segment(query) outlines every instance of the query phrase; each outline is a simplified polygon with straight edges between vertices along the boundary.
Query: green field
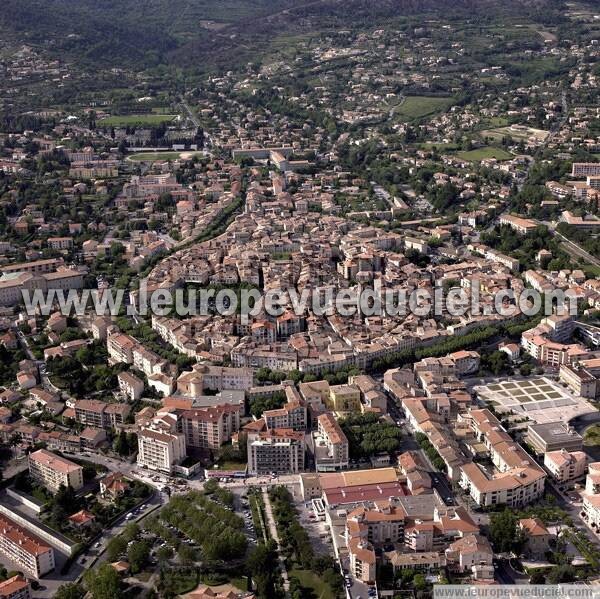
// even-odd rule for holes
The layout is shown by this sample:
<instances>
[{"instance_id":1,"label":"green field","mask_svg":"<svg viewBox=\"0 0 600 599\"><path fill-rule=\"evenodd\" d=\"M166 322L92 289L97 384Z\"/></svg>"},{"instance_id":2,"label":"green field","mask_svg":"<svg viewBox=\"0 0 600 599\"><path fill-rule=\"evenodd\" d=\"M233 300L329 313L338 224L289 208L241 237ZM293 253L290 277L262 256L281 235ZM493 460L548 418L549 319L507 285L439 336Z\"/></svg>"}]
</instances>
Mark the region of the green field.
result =
<instances>
[{"instance_id":1,"label":"green field","mask_svg":"<svg viewBox=\"0 0 600 599\"><path fill-rule=\"evenodd\" d=\"M448 97L409 96L405 98L403 102L395 109L395 114L406 120L420 118L438 112L444 112L449 108L452 103L452 98Z\"/></svg>"},{"instance_id":2,"label":"green field","mask_svg":"<svg viewBox=\"0 0 600 599\"><path fill-rule=\"evenodd\" d=\"M99 121L97 125L101 126L120 127L141 125L152 126L156 126L173 121L177 115L159 114L141 114L137 115L115 115Z\"/></svg>"},{"instance_id":3,"label":"green field","mask_svg":"<svg viewBox=\"0 0 600 599\"><path fill-rule=\"evenodd\" d=\"M600 446L600 425L593 425L585 431L584 436L584 445L589 446Z\"/></svg>"},{"instance_id":4,"label":"green field","mask_svg":"<svg viewBox=\"0 0 600 599\"><path fill-rule=\"evenodd\" d=\"M456 155L459 159L476 162L477 161L494 158L498 160L508 160L512 158L512 155L502 149L489 146L484 146L484 147L469 151L458 152Z\"/></svg>"}]
</instances>

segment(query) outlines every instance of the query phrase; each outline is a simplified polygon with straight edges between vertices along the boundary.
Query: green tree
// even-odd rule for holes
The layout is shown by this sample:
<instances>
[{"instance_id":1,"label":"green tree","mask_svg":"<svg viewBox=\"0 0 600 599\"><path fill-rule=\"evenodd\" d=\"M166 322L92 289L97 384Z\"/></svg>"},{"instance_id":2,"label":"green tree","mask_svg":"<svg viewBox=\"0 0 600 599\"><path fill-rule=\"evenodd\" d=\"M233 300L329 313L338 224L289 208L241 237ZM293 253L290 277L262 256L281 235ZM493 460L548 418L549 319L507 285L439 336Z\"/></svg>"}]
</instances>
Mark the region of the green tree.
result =
<instances>
[{"instance_id":1,"label":"green tree","mask_svg":"<svg viewBox=\"0 0 600 599\"><path fill-rule=\"evenodd\" d=\"M147 542L143 541L137 541L128 546L127 553L127 557L133 574L139 573L143 569L147 562L150 554L150 549Z\"/></svg>"},{"instance_id":2,"label":"green tree","mask_svg":"<svg viewBox=\"0 0 600 599\"><path fill-rule=\"evenodd\" d=\"M80 584L72 583L66 583L58 588L54 596L54 599L82 599L85 595L85 590Z\"/></svg>"},{"instance_id":3,"label":"green tree","mask_svg":"<svg viewBox=\"0 0 600 599\"><path fill-rule=\"evenodd\" d=\"M491 516L490 527L490 536L496 552L500 553L514 551L517 555L521 552L525 539L523 532L517 527L518 517L516 513L506 507L502 512L496 513Z\"/></svg>"},{"instance_id":4,"label":"green tree","mask_svg":"<svg viewBox=\"0 0 600 599\"><path fill-rule=\"evenodd\" d=\"M127 542L123 536L119 535L111 539L107 545L106 551L106 555L109 562L113 562L119 560L121 556L127 551Z\"/></svg>"},{"instance_id":5,"label":"green tree","mask_svg":"<svg viewBox=\"0 0 600 599\"><path fill-rule=\"evenodd\" d=\"M119 575L113 567L109 564L104 564L97 569L90 570L84 575L84 579L86 587L94 599L112 599L121 596L121 583Z\"/></svg>"}]
</instances>

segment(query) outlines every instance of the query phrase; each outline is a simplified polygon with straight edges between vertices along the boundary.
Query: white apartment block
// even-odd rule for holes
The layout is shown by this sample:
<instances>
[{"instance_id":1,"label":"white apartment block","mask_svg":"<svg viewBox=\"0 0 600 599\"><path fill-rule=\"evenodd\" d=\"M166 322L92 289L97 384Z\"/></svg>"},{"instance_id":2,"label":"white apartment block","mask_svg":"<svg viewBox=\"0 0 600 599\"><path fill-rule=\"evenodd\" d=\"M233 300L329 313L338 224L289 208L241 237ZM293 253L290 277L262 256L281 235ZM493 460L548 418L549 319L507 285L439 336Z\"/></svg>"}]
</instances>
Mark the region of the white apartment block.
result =
<instances>
[{"instance_id":1,"label":"white apartment block","mask_svg":"<svg viewBox=\"0 0 600 599\"><path fill-rule=\"evenodd\" d=\"M83 487L83 468L79 465L71 461L43 449L34 452L29 455L29 474L34 481L42 485L49 490L55 492L59 489L61 485L77 490Z\"/></svg>"},{"instance_id":2,"label":"white apartment block","mask_svg":"<svg viewBox=\"0 0 600 599\"><path fill-rule=\"evenodd\" d=\"M573 163L572 168L572 172L571 176L579 178L588 177L595 177L600 176L600 163Z\"/></svg>"},{"instance_id":3,"label":"white apartment block","mask_svg":"<svg viewBox=\"0 0 600 599\"><path fill-rule=\"evenodd\" d=\"M120 372L117 377L120 391L131 401L136 401L141 398L144 390L144 383L140 378L129 372Z\"/></svg>"},{"instance_id":4,"label":"white apartment block","mask_svg":"<svg viewBox=\"0 0 600 599\"><path fill-rule=\"evenodd\" d=\"M138 436L138 449L137 464L142 467L170 474L173 470L174 466L180 463L186 456L186 446L185 435L181 433L176 433L166 432L150 428L146 428L139 431Z\"/></svg>"},{"instance_id":5,"label":"white apartment block","mask_svg":"<svg viewBox=\"0 0 600 599\"><path fill-rule=\"evenodd\" d=\"M4 515L0 515L0 554L15 564L27 575L36 578L40 578L55 569L54 550L28 531Z\"/></svg>"}]
</instances>

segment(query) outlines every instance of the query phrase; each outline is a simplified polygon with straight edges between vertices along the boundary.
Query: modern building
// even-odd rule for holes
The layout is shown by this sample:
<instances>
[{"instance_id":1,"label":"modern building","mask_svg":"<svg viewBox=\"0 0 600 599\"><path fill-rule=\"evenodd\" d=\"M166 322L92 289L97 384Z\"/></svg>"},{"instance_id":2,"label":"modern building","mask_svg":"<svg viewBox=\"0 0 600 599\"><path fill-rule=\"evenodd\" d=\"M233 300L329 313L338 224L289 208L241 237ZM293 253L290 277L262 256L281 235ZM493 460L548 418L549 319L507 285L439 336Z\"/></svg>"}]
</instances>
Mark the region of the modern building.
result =
<instances>
[{"instance_id":1,"label":"modern building","mask_svg":"<svg viewBox=\"0 0 600 599\"><path fill-rule=\"evenodd\" d=\"M565 422L558 421L550 423L531 424L528 426L526 438L528 443L540 454L557 451L564 449L568 451L581 451L583 447L583 438Z\"/></svg>"},{"instance_id":2,"label":"modern building","mask_svg":"<svg viewBox=\"0 0 600 599\"><path fill-rule=\"evenodd\" d=\"M349 444L347 438L333 414L328 412L320 415L317 420L318 424L318 429L314 436L314 453L317 471L322 472L343 470L349 467Z\"/></svg>"},{"instance_id":3,"label":"modern building","mask_svg":"<svg viewBox=\"0 0 600 599\"><path fill-rule=\"evenodd\" d=\"M263 416L267 429L276 429L280 428L285 429L289 428L298 431L304 431L307 427L307 409L305 404L301 401L293 401L285 404L282 408L264 411Z\"/></svg>"},{"instance_id":4,"label":"modern building","mask_svg":"<svg viewBox=\"0 0 600 599\"><path fill-rule=\"evenodd\" d=\"M155 428L144 428L138 432L138 447L137 464L141 467L170 474L174 469L186 456L186 446L185 435L181 433L166 432Z\"/></svg>"},{"instance_id":5,"label":"modern building","mask_svg":"<svg viewBox=\"0 0 600 599\"><path fill-rule=\"evenodd\" d=\"M304 470L305 464L305 448L304 433L288 429L274 429L269 431L248 432L248 470L251 475L286 474L296 474Z\"/></svg>"},{"instance_id":6,"label":"modern building","mask_svg":"<svg viewBox=\"0 0 600 599\"><path fill-rule=\"evenodd\" d=\"M193 449L218 449L224 444L231 440L233 433L239 431L240 425L241 410L240 406L227 404L218 406L182 411L178 424L179 430L185 435L187 447Z\"/></svg>"},{"instance_id":7,"label":"modern building","mask_svg":"<svg viewBox=\"0 0 600 599\"><path fill-rule=\"evenodd\" d=\"M108 403L97 400L77 400L74 406L76 421L82 424L96 428L112 429L124 425L128 416L131 411L131 406L124 403Z\"/></svg>"},{"instance_id":8,"label":"modern building","mask_svg":"<svg viewBox=\"0 0 600 599\"><path fill-rule=\"evenodd\" d=\"M61 485L77 490L83 487L83 467L62 457L56 455L44 449L41 449L29 455L29 474L33 480L53 492L57 492Z\"/></svg>"},{"instance_id":9,"label":"modern building","mask_svg":"<svg viewBox=\"0 0 600 599\"><path fill-rule=\"evenodd\" d=\"M36 578L40 578L47 573L53 571L55 566L54 550L28 531L4 515L0 515L0 554L5 556L9 560L14 563L27 575Z\"/></svg>"},{"instance_id":10,"label":"modern building","mask_svg":"<svg viewBox=\"0 0 600 599\"><path fill-rule=\"evenodd\" d=\"M579 178L588 177L595 177L600 176L600 163L573 163L571 176Z\"/></svg>"}]
</instances>

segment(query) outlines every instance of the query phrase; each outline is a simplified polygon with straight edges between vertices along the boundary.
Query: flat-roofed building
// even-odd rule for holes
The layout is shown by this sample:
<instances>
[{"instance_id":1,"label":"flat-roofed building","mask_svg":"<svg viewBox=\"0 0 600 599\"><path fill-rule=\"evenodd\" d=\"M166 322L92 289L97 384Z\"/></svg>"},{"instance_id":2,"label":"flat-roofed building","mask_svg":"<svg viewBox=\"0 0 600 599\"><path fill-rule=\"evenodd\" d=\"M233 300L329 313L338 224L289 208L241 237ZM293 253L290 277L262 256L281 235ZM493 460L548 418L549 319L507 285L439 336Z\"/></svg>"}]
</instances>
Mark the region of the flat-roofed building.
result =
<instances>
[{"instance_id":1,"label":"flat-roofed building","mask_svg":"<svg viewBox=\"0 0 600 599\"><path fill-rule=\"evenodd\" d=\"M585 366L578 364L561 364L559 374L559 379L567 385L575 395L586 398L592 399L596 398L600 389L597 378Z\"/></svg>"},{"instance_id":2,"label":"flat-roofed building","mask_svg":"<svg viewBox=\"0 0 600 599\"><path fill-rule=\"evenodd\" d=\"M56 455L44 449L41 449L29 455L29 472L32 479L49 490L57 492L61 485L77 490L83 487L83 467L65 458Z\"/></svg>"},{"instance_id":3,"label":"flat-roofed building","mask_svg":"<svg viewBox=\"0 0 600 599\"><path fill-rule=\"evenodd\" d=\"M557 421L558 422L535 424L529 424L527 431L527 441L538 453L542 454L563 449L570 451L581 451L583 447L583 438L565 422Z\"/></svg>"},{"instance_id":4,"label":"flat-roofed building","mask_svg":"<svg viewBox=\"0 0 600 599\"><path fill-rule=\"evenodd\" d=\"M596 177L600 176L600 162L594 163L579 163L575 162L572 166L572 172L571 176L580 178L585 177Z\"/></svg>"},{"instance_id":5,"label":"flat-roofed building","mask_svg":"<svg viewBox=\"0 0 600 599\"><path fill-rule=\"evenodd\" d=\"M14 563L27 575L38 578L55 569L55 563L54 550L37 537L4 515L0 515L0 554L4 555L7 559Z\"/></svg>"},{"instance_id":6,"label":"flat-roofed building","mask_svg":"<svg viewBox=\"0 0 600 599\"><path fill-rule=\"evenodd\" d=\"M360 412L361 408L360 389L354 385L337 385L330 387L328 406L333 411L342 413L355 412Z\"/></svg>"},{"instance_id":7,"label":"flat-roofed building","mask_svg":"<svg viewBox=\"0 0 600 599\"><path fill-rule=\"evenodd\" d=\"M263 416L267 429L290 428L299 431L304 431L307 427L307 409L305 404L301 401L293 401L285 404L282 408L264 411Z\"/></svg>"},{"instance_id":8,"label":"flat-roofed building","mask_svg":"<svg viewBox=\"0 0 600 599\"><path fill-rule=\"evenodd\" d=\"M186 446L185 435L181 433L166 432L152 428L144 428L138 432L138 449L137 464L148 469L163 472L170 474L176 465L180 463L186 456Z\"/></svg>"},{"instance_id":9,"label":"flat-roofed building","mask_svg":"<svg viewBox=\"0 0 600 599\"><path fill-rule=\"evenodd\" d=\"M349 444L347 438L333 414L329 413L323 413L318 418L318 429L314 439L315 453L315 459L317 471L321 472L342 470L347 468L349 464Z\"/></svg>"},{"instance_id":10,"label":"flat-roofed building","mask_svg":"<svg viewBox=\"0 0 600 599\"><path fill-rule=\"evenodd\" d=\"M290 429L274 429L265 431L248 432L248 470L251 475L262 475L274 473L281 474L296 474L304 470L305 464L305 448L304 433Z\"/></svg>"}]
</instances>

